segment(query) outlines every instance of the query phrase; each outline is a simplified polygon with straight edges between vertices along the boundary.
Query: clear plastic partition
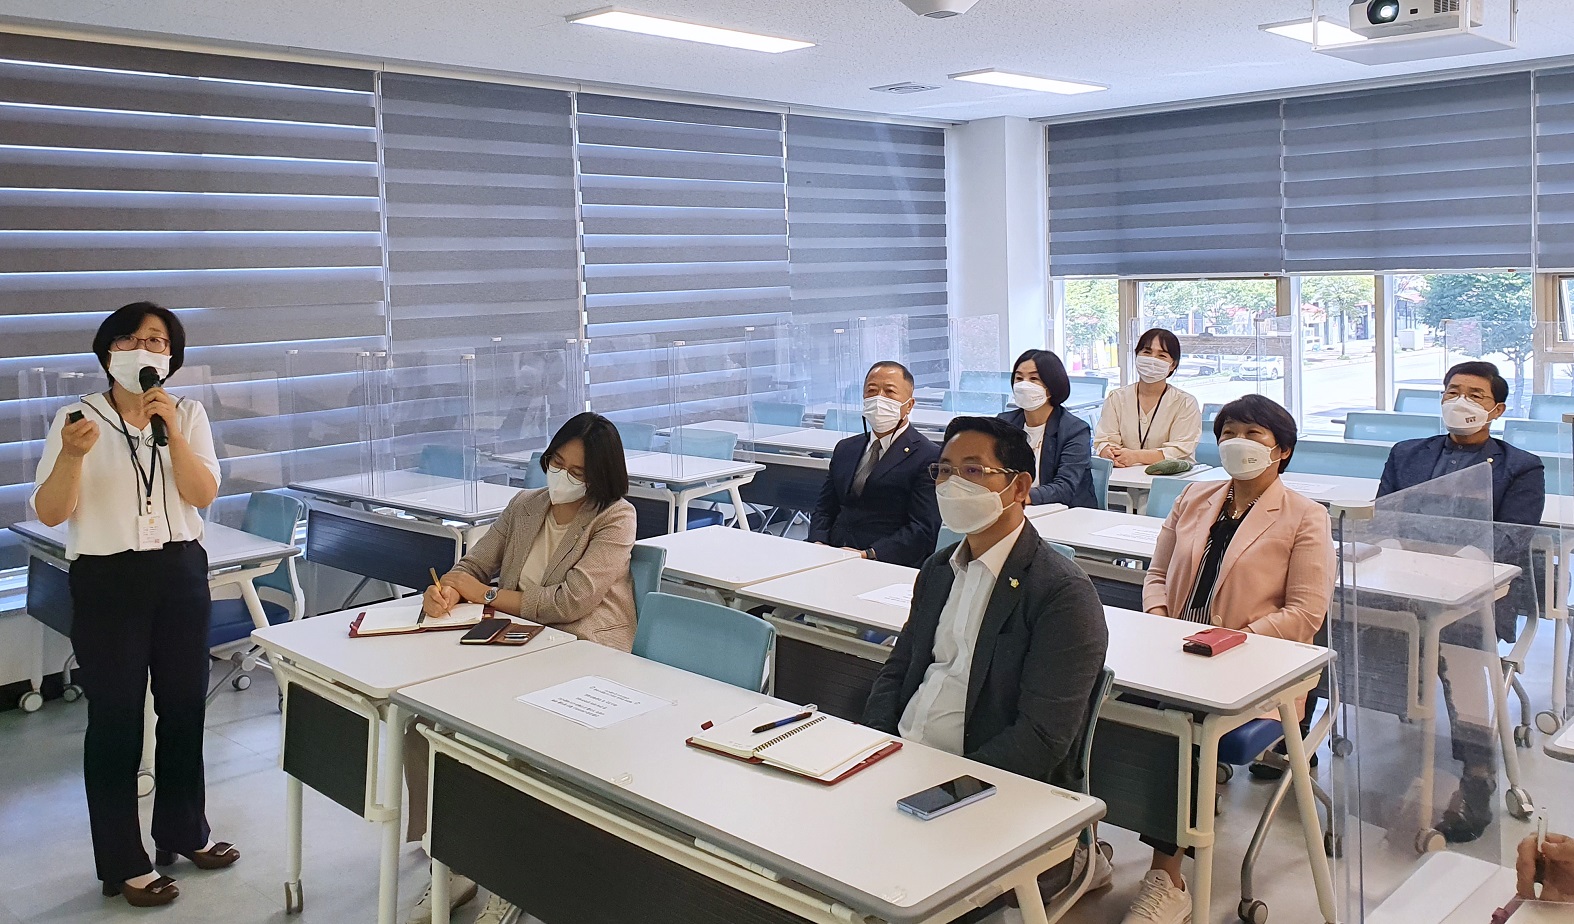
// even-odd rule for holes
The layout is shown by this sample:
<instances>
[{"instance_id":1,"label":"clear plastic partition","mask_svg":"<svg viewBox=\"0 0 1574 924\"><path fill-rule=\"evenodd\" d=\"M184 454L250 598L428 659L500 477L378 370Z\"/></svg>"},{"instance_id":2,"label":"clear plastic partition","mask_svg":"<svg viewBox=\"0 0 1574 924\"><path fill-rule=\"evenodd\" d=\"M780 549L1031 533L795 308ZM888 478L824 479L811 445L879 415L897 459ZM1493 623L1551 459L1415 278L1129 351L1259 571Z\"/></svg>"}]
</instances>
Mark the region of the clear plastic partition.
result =
<instances>
[{"instance_id":1,"label":"clear plastic partition","mask_svg":"<svg viewBox=\"0 0 1574 924\"><path fill-rule=\"evenodd\" d=\"M1503 681L1496 644L1495 613L1524 568L1496 560L1491 469L1483 463L1381 498L1369 511L1334 511L1340 566L1327 636L1337 655L1332 686L1338 707L1333 754L1328 780L1332 791L1332 838L1343 854L1335 863L1346 921L1367 921L1386 900L1401 905L1436 888L1427 877L1447 873L1448 866L1432 866L1437 851L1463 852L1482 861L1478 869L1490 873L1502 861L1504 790L1498 717Z\"/></svg>"},{"instance_id":2,"label":"clear plastic partition","mask_svg":"<svg viewBox=\"0 0 1574 924\"><path fill-rule=\"evenodd\" d=\"M689 477L715 469L718 462L732 462L740 442L752 448L754 438L751 381L750 338L741 335L733 338L675 340L668 344L666 369L669 397L665 446L658 440L656 447L670 454L673 477Z\"/></svg>"},{"instance_id":3,"label":"clear plastic partition","mask_svg":"<svg viewBox=\"0 0 1574 924\"><path fill-rule=\"evenodd\" d=\"M950 337L951 354L949 391L968 394L1009 395L1011 390L1011 357L1007 355L1000 316L994 315L952 319Z\"/></svg>"},{"instance_id":4,"label":"clear plastic partition","mask_svg":"<svg viewBox=\"0 0 1574 924\"><path fill-rule=\"evenodd\" d=\"M574 338L555 342L522 346L506 346L498 342L476 351L475 396L475 430L479 459L511 464L528 463L547 446L559 428L572 417L584 411L586 403L584 342Z\"/></svg>"},{"instance_id":5,"label":"clear plastic partition","mask_svg":"<svg viewBox=\"0 0 1574 924\"><path fill-rule=\"evenodd\" d=\"M790 329L791 355L791 378L795 400L805 405L807 421L837 432L856 432L861 430L862 384L865 368L859 368L860 361L857 330L849 320L815 320L795 322Z\"/></svg>"}]
</instances>

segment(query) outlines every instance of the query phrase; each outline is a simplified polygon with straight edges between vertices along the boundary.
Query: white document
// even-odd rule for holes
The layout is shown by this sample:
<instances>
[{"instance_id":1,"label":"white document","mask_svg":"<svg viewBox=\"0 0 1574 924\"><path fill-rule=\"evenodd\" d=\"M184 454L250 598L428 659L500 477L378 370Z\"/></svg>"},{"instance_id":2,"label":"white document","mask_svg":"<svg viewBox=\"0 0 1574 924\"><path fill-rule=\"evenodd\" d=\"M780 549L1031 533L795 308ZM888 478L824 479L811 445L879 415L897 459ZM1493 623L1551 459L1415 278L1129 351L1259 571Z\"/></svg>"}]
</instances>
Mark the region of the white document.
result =
<instances>
[{"instance_id":1,"label":"white document","mask_svg":"<svg viewBox=\"0 0 1574 924\"><path fill-rule=\"evenodd\" d=\"M1574 724L1571 724L1555 742L1555 746L1567 749L1574 750Z\"/></svg>"},{"instance_id":2,"label":"white document","mask_svg":"<svg viewBox=\"0 0 1574 924\"><path fill-rule=\"evenodd\" d=\"M1332 485L1282 479L1284 486L1302 495L1313 496L1329 493L1333 489Z\"/></svg>"},{"instance_id":3,"label":"white document","mask_svg":"<svg viewBox=\"0 0 1574 924\"><path fill-rule=\"evenodd\" d=\"M1131 542L1150 544L1156 543L1161 527L1155 526L1120 525L1103 529L1092 534L1096 536Z\"/></svg>"},{"instance_id":4,"label":"white document","mask_svg":"<svg viewBox=\"0 0 1574 924\"><path fill-rule=\"evenodd\" d=\"M518 697L518 701L540 708L594 729L602 729L673 703L598 676L586 676Z\"/></svg>"},{"instance_id":5,"label":"white document","mask_svg":"<svg viewBox=\"0 0 1574 924\"><path fill-rule=\"evenodd\" d=\"M914 588L912 584L893 584L858 595L858 599L910 610Z\"/></svg>"}]
</instances>

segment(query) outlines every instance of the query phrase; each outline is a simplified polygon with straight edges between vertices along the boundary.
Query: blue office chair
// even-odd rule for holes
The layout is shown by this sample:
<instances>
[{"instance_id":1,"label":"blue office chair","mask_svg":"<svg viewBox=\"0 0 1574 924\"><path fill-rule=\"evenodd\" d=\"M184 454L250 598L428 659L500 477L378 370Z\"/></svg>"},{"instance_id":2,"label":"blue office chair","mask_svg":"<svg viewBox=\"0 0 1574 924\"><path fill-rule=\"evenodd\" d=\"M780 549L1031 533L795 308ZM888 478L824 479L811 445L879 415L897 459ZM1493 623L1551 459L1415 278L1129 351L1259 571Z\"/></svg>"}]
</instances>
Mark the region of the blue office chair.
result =
<instances>
[{"instance_id":1,"label":"blue office chair","mask_svg":"<svg viewBox=\"0 0 1574 924\"><path fill-rule=\"evenodd\" d=\"M285 494L259 491L251 493L241 525L242 531L283 544L294 545L297 525L306 507L299 499ZM301 618L303 608L300 595L295 591L297 584L295 563L292 557L281 562L274 571L253 580L269 624L275 625ZM208 641L210 650L218 650L249 639L255 626L243 599L213 600ZM249 666L254 663L259 648L249 645L245 651L237 651L230 655L231 668L208 692L209 701L227 680L238 691L250 687Z\"/></svg>"},{"instance_id":2,"label":"blue office chair","mask_svg":"<svg viewBox=\"0 0 1574 924\"><path fill-rule=\"evenodd\" d=\"M1148 496L1144 515L1162 519L1168 516L1175 503L1187 487L1193 483L1190 479L1170 476L1154 476Z\"/></svg>"},{"instance_id":3,"label":"blue office chair","mask_svg":"<svg viewBox=\"0 0 1574 924\"><path fill-rule=\"evenodd\" d=\"M965 537L961 534L955 532L943 526L941 526L938 532L935 552L956 544L962 541Z\"/></svg>"},{"instance_id":4,"label":"blue office chair","mask_svg":"<svg viewBox=\"0 0 1574 924\"><path fill-rule=\"evenodd\" d=\"M1109 459L1098 456L1092 456L1090 462L1095 494L1098 504L1098 509L1108 510L1108 493L1109 483L1113 470L1113 462Z\"/></svg>"},{"instance_id":5,"label":"blue office chair","mask_svg":"<svg viewBox=\"0 0 1574 924\"><path fill-rule=\"evenodd\" d=\"M1443 432L1440 412L1428 414L1373 411L1356 411L1346 415L1344 438L1350 440L1389 443L1432 436Z\"/></svg>"},{"instance_id":6,"label":"blue office chair","mask_svg":"<svg viewBox=\"0 0 1574 924\"><path fill-rule=\"evenodd\" d=\"M636 543L631 550L630 570L634 588L636 615L642 614L646 598L650 593L659 591L663 574L667 550L659 546Z\"/></svg>"},{"instance_id":7,"label":"blue office chair","mask_svg":"<svg viewBox=\"0 0 1574 924\"><path fill-rule=\"evenodd\" d=\"M1222 464L1219 454L1217 441L1212 430L1212 422L1205 424L1195 452L1195 458L1198 463L1214 467L1218 467Z\"/></svg>"},{"instance_id":8,"label":"blue office chair","mask_svg":"<svg viewBox=\"0 0 1574 924\"><path fill-rule=\"evenodd\" d=\"M996 415L1006 410L1006 395L997 393L956 391L949 390L944 393L942 404L943 410L967 414Z\"/></svg>"},{"instance_id":9,"label":"blue office chair","mask_svg":"<svg viewBox=\"0 0 1574 924\"><path fill-rule=\"evenodd\" d=\"M1224 403L1203 403L1201 410L1201 419L1203 432L1211 435L1212 425Z\"/></svg>"},{"instance_id":10,"label":"blue office chair","mask_svg":"<svg viewBox=\"0 0 1574 924\"><path fill-rule=\"evenodd\" d=\"M966 371L962 371L959 380L959 390L963 392L990 393L1008 395L1012 392L1011 372Z\"/></svg>"},{"instance_id":11,"label":"blue office chair","mask_svg":"<svg viewBox=\"0 0 1574 924\"><path fill-rule=\"evenodd\" d=\"M774 626L762 619L721 605L660 592L651 592L645 598L644 611L640 613L632 651L636 655L754 691L763 690L766 666L775 636Z\"/></svg>"},{"instance_id":12,"label":"blue office chair","mask_svg":"<svg viewBox=\"0 0 1574 924\"><path fill-rule=\"evenodd\" d=\"M830 407L825 411L823 429L852 434L861 432L865 429L861 409Z\"/></svg>"},{"instance_id":13,"label":"blue office chair","mask_svg":"<svg viewBox=\"0 0 1574 924\"><path fill-rule=\"evenodd\" d=\"M1070 375L1069 379L1071 384L1070 396L1065 403L1066 407L1073 409L1092 407L1101 407L1105 398L1110 380L1102 376L1082 375Z\"/></svg>"},{"instance_id":14,"label":"blue office chair","mask_svg":"<svg viewBox=\"0 0 1574 924\"><path fill-rule=\"evenodd\" d=\"M1067 559L1072 561L1076 561L1076 551L1071 547L1061 543L1045 540L1050 548Z\"/></svg>"},{"instance_id":15,"label":"blue office chair","mask_svg":"<svg viewBox=\"0 0 1574 924\"><path fill-rule=\"evenodd\" d=\"M1077 744L1077 790L1086 796L1091 794L1089 783L1094 740L1103 704L1108 698L1115 679L1114 671L1106 666L1101 671L1091 691L1088 703L1084 729ZM1113 849L1107 844L1096 840L1096 823L1087 826L1079 835L1079 843L1090 851L1089 862L1085 863L1082 878L1070 883L1056 895L1054 904L1045 908L1048 921L1054 922L1059 920L1087 893L1096 872L1096 863L1092 861L1091 850L1096 849L1104 853L1107 860L1112 857Z\"/></svg>"},{"instance_id":16,"label":"blue office chair","mask_svg":"<svg viewBox=\"0 0 1574 924\"><path fill-rule=\"evenodd\" d=\"M1534 420L1555 421L1561 421L1564 413L1574 413L1574 396L1543 394L1532 395L1529 413L1529 417Z\"/></svg>"},{"instance_id":17,"label":"blue office chair","mask_svg":"<svg viewBox=\"0 0 1574 924\"><path fill-rule=\"evenodd\" d=\"M1442 398L1441 390L1407 388L1401 388L1396 391L1393 412L1404 413L1439 414Z\"/></svg>"},{"instance_id":18,"label":"blue office chair","mask_svg":"<svg viewBox=\"0 0 1574 924\"><path fill-rule=\"evenodd\" d=\"M1345 476L1376 479L1380 478L1391 448L1385 444L1344 443L1303 440L1297 443L1286 474L1301 473Z\"/></svg>"},{"instance_id":19,"label":"blue office chair","mask_svg":"<svg viewBox=\"0 0 1574 924\"><path fill-rule=\"evenodd\" d=\"M756 401L751 404L753 423L795 427L802 427L806 408L804 404Z\"/></svg>"},{"instance_id":20,"label":"blue office chair","mask_svg":"<svg viewBox=\"0 0 1574 924\"><path fill-rule=\"evenodd\" d=\"M649 424L634 422L616 422L615 426L619 433L621 441L625 450L642 451L650 451L653 446L656 428Z\"/></svg>"},{"instance_id":21,"label":"blue office chair","mask_svg":"<svg viewBox=\"0 0 1574 924\"><path fill-rule=\"evenodd\" d=\"M423 474L459 479L464 479L464 459L462 451L458 447L436 444L429 444L422 447L420 458L416 470Z\"/></svg>"},{"instance_id":22,"label":"blue office chair","mask_svg":"<svg viewBox=\"0 0 1574 924\"><path fill-rule=\"evenodd\" d=\"M1571 447L1561 422L1549 419L1504 419L1503 439L1510 444L1531 452L1555 454L1569 452Z\"/></svg>"},{"instance_id":23,"label":"blue office chair","mask_svg":"<svg viewBox=\"0 0 1574 924\"><path fill-rule=\"evenodd\" d=\"M705 458L729 460L733 459L738 438L735 433L692 427L676 427L672 431L668 446L670 452ZM725 519L714 504L732 504L732 497L728 492L722 491L699 498L696 502L712 504L710 509L691 509L688 518L688 528L723 524ZM735 516L747 516L746 511L737 510Z\"/></svg>"}]
</instances>

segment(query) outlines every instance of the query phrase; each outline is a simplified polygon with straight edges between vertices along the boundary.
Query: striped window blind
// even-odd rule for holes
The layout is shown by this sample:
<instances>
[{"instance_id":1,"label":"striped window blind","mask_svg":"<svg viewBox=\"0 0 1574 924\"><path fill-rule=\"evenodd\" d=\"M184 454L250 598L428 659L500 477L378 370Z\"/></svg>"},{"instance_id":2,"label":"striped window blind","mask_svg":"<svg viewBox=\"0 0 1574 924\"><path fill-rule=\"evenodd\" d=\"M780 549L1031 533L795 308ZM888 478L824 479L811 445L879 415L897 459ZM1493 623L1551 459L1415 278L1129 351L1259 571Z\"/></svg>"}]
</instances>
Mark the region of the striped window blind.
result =
<instances>
[{"instance_id":1,"label":"striped window blind","mask_svg":"<svg viewBox=\"0 0 1574 924\"><path fill-rule=\"evenodd\" d=\"M577 123L592 407L619 420L684 422L731 414L744 408L749 394L769 391L779 351L765 332L777 330L791 308L782 119L779 114L582 94L577 97Z\"/></svg>"},{"instance_id":2,"label":"striped window blind","mask_svg":"<svg viewBox=\"0 0 1574 924\"><path fill-rule=\"evenodd\" d=\"M1574 68L1538 72L1535 74L1536 150L1536 174L1535 207L1537 218L1537 266L1543 271L1574 271Z\"/></svg>"},{"instance_id":3,"label":"striped window blind","mask_svg":"<svg viewBox=\"0 0 1574 924\"><path fill-rule=\"evenodd\" d=\"M907 319L907 359L920 385L944 385L948 378L946 355L947 311L945 141L944 130L861 121L788 115L786 131L788 216L793 315L799 325L821 319L903 316Z\"/></svg>"},{"instance_id":4,"label":"striped window blind","mask_svg":"<svg viewBox=\"0 0 1574 924\"><path fill-rule=\"evenodd\" d=\"M156 300L182 315L191 344L175 390L205 402L225 469L222 490L231 495L283 484L293 448L323 447L295 458L333 467L332 447L356 439L355 414L344 410L355 383L353 354L382 344L385 332L373 82L367 72L0 34L0 517L10 522L30 516L26 503L51 406L24 398L99 390L105 382L88 350L97 325L107 312L130 301ZM83 378L62 379L61 369L88 372Z\"/></svg>"}]
</instances>

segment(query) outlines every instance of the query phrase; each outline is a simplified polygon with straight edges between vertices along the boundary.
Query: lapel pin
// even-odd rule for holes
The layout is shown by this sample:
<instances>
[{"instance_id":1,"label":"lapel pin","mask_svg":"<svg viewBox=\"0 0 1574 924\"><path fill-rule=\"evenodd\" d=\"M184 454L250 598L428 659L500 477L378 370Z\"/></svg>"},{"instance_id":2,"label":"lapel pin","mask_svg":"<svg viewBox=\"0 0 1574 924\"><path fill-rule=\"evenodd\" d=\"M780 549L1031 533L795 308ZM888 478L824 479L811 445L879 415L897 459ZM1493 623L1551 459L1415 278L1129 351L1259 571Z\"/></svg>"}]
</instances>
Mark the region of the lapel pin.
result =
<instances>
[{"instance_id":1,"label":"lapel pin","mask_svg":"<svg viewBox=\"0 0 1574 924\"><path fill-rule=\"evenodd\" d=\"M1014 577L1009 579L1009 583L1011 588L1015 589L1019 587L1021 582L1016 578Z\"/></svg>"}]
</instances>

